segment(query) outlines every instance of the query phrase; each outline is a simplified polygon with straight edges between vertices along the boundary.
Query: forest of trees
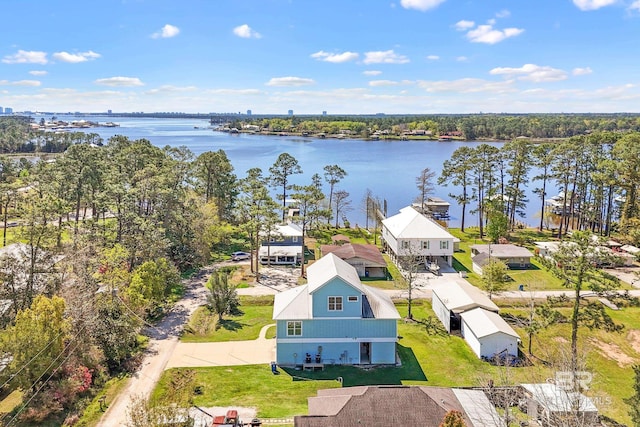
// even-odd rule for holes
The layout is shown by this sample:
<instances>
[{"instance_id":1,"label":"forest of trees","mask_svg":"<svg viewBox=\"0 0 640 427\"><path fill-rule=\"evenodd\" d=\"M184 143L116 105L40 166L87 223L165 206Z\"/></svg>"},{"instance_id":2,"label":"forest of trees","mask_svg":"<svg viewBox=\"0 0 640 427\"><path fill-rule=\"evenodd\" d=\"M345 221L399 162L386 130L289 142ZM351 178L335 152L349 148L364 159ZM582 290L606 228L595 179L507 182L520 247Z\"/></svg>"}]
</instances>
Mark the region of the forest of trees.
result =
<instances>
[{"instance_id":1,"label":"forest of trees","mask_svg":"<svg viewBox=\"0 0 640 427\"><path fill-rule=\"evenodd\" d=\"M253 125L270 132L283 132L339 134L348 131L350 135L367 138L377 131L387 131L389 135L398 136L404 133L419 130L430 131L434 136L459 132L464 140L510 140L520 137L526 137L536 139L558 139L604 131L621 132L640 131L640 116L636 114L624 114L523 114L519 115L505 114L432 115L331 116L254 118L250 117L238 117L229 125L241 130L244 125Z\"/></svg>"}]
</instances>

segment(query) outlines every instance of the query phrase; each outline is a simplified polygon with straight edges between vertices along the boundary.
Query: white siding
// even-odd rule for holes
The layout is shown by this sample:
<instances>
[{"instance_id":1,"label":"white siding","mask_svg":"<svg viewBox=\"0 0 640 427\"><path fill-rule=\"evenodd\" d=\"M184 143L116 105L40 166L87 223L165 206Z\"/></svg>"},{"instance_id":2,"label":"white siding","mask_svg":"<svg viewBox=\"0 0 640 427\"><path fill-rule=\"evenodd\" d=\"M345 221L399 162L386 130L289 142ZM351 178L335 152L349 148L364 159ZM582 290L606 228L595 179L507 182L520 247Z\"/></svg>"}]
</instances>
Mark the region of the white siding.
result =
<instances>
[{"instance_id":1,"label":"white siding","mask_svg":"<svg viewBox=\"0 0 640 427\"><path fill-rule=\"evenodd\" d=\"M448 333L450 331L450 311L446 308L444 304L434 292L432 295L432 308L435 313L437 317L443 324Z\"/></svg>"},{"instance_id":2,"label":"white siding","mask_svg":"<svg viewBox=\"0 0 640 427\"><path fill-rule=\"evenodd\" d=\"M495 354L500 353L506 349L508 353L513 356L518 356L518 339L512 336L500 332L478 339L467 323L463 319L461 327L461 333L467 343L478 357L485 357L489 358L494 356Z\"/></svg>"}]
</instances>

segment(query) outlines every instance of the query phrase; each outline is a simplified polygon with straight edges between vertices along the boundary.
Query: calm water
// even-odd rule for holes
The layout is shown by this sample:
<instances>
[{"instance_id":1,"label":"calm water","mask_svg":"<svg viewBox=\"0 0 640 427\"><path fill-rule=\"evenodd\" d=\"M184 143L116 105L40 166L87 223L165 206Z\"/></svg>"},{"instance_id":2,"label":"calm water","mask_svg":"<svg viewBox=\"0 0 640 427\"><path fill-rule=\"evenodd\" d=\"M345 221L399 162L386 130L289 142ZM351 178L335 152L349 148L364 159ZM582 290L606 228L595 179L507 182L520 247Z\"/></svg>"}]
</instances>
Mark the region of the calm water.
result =
<instances>
[{"instance_id":1,"label":"calm water","mask_svg":"<svg viewBox=\"0 0 640 427\"><path fill-rule=\"evenodd\" d=\"M156 146L186 146L196 155L209 151L222 149L226 152L239 178L245 177L247 170L253 167L260 167L266 175L280 153L287 152L297 159L304 173L293 177L292 183L307 185L315 172L323 176L323 166L336 163L349 173L336 187L349 192L353 210L346 214L352 224L364 225L363 198L367 188L372 190L374 195L387 200L389 215L393 215L401 208L411 203L418 195L415 180L421 170L428 167L439 175L442 169L442 163L449 158L456 149L464 145L475 147L482 142L466 142L408 141L396 142L328 139L248 135L232 135L207 129L208 121L190 119L151 119L92 117L86 119L101 122L113 121L121 125L117 128L95 128L88 130L98 134L106 140L113 135L123 135L133 139L147 138ZM456 188L436 186L435 195L451 202L449 226L459 226L460 209L447 194L451 192L457 193ZM539 199L527 190L530 202L525 223L535 225L540 221L534 217L539 208ZM57 116L63 120L77 120L83 117ZM467 225L473 225L478 219L468 216ZM498 146L502 143L488 143ZM553 195L553 189L548 192Z\"/></svg>"}]
</instances>

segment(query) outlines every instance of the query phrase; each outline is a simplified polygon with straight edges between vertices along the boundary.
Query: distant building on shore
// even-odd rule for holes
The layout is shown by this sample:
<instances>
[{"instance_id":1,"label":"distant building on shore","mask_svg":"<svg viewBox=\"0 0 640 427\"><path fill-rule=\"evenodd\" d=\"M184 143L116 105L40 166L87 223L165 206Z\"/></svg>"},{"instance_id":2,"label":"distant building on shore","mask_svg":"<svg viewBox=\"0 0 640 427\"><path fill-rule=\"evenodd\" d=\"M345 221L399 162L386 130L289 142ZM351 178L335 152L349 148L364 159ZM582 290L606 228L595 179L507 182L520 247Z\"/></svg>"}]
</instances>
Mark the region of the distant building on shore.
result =
<instances>
[{"instance_id":1,"label":"distant building on shore","mask_svg":"<svg viewBox=\"0 0 640 427\"><path fill-rule=\"evenodd\" d=\"M289 116L293 116L294 112L294 110L288 110L288 114Z\"/></svg>"},{"instance_id":2,"label":"distant building on shore","mask_svg":"<svg viewBox=\"0 0 640 427\"><path fill-rule=\"evenodd\" d=\"M250 109L246 111L246 115L249 116L253 115L252 114L252 109L251 111Z\"/></svg>"},{"instance_id":3,"label":"distant building on shore","mask_svg":"<svg viewBox=\"0 0 640 427\"><path fill-rule=\"evenodd\" d=\"M325 110L326 111L322 111L322 115L325 116L327 115L327 111Z\"/></svg>"},{"instance_id":4,"label":"distant building on shore","mask_svg":"<svg viewBox=\"0 0 640 427\"><path fill-rule=\"evenodd\" d=\"M3 107L0 106L0 114L4 113L3 112Z\"/></svg>"},{"instance_id":5,"label":"distant building on shore","mask_svg":"<svg viewBox=\"0 0 640 427\"><path fill-rule=\"evenodd\" d=\"M13 114L13 108L9 107L5 107L4 110L4 114Z\"/></svg>"}]
</instances>

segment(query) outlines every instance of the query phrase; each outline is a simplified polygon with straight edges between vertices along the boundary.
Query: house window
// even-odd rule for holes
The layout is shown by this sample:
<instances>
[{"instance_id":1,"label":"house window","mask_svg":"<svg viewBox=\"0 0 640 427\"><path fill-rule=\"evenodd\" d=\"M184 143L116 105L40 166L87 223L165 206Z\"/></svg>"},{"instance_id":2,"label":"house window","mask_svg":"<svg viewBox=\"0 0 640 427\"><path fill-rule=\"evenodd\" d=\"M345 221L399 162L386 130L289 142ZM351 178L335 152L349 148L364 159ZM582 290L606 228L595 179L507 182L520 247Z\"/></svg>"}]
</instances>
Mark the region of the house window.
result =
<instances>
[{"instance_id":1,"label":"house window","mask_svg":"<svg viewBox=\"0 0 640 427\"><path fill-rule=\"evenodd\" d=\"M342 311L343 307L343 301L342 296L332 296L328 297L328 310L331 311Z\"/></svg>"},{"instance_id":2,"label":"house window","mask_svg":"<svg viewBox=\"0 0 640 427\"><path fill-rule=\"evenodd\" d=\"M428 241L422 241L422 249L429 249L429 246L430 242Z\"/></svg>"},{"instance_id":3,"label":"house window","mask_svg":"<svg viewBox=\"0 0 640 427\"><path fill-rule=\"evenodd\" d=\"M287 324L287 336L302 336L302 321L288 321Z\"/></svg>"},{"instance_id":4,"label":"house window","mask_svg":"<svg viewBox=\"0 0 640 427\"><path fill-rule=\"evenodd\" d=\"M449 249L449 241L440 241L440 249Z\"/></svg>"},{"instance_id":5,"label":"house window","mask_svg":"<svg viewBox=\"0 0 640 427\"><path fill-rule=\"evenodd\" d=\"M349 296L348 299L349 302L358 302L358 296Z\"/></svg>"},{"instance_id":6,"label":"house window","mask_svg":"<svg viewBox=\"0 0 640 427\"><path fill-rule=\"evenodd\" d=\"M298 238L297 236L293 236L292 238L292 242L296 243L298 242Z\"/></svg>"},{"instance_id":7,"label":"house window","mask_svg":"<svg viewBox=\"0 0 640 427\"><path fill-rule=\"evenodd\" d=\"M407 241L403 241L402 244L402 248L405 249L409 249L409 242Z\"/></svg>"}]
</instances>

